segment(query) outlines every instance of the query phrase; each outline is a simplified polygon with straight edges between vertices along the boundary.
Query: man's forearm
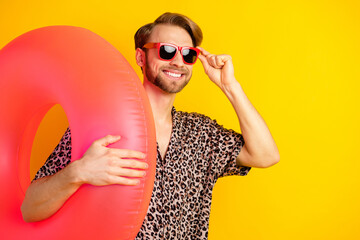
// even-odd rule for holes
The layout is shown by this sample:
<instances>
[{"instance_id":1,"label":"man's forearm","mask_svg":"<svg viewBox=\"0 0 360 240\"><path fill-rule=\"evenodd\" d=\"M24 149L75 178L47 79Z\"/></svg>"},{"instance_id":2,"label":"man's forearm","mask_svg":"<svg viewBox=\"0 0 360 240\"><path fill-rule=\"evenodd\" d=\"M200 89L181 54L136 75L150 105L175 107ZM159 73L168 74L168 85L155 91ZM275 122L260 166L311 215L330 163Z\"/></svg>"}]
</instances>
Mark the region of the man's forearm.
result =
<instances>
[{"instance_id":1,"label":"man's forearm","mask_svg":"<svg viewBox=\"0 0 360 240\"><path fill-rule=\"evenodd\" d=\"M71 195L77 191L81 184L77 181L74 167L77 161L75 161L54 175L50 176L44 177L33 182L28 188L21 209L23 216L24 220L27 222L41 221L49 217L59 210L65 202Z\"/></svg>"},{"instance_id":2,"label":"man's forearm","mask_svg":"<svg viewBox=\"0 0 360 240\"><path fill-rule=\"evenodd\" d=\"M247 151L251 157L251 161L246 162L246 166L255 167L267 167L279 162L279 152L274 140L264 120L251 103L245 94L240 84L234 79L232 86L224 87L223 91L231 102L238 117L242 133L244 138Z\"/></svg>"},{"instance_id":3,"label":"man's forearm","mask_svg":"<svg viewBox=\"0 0 360 240\"><path fill-rule=\"evenodd\" d=\"M26 193L21 209L24 220L29 222L38 221L45 219L57 212L69 197L76 192L82 184L88 184L96 186L103 186L115 184L134 186L140 183L139 178L143 178L148 165L143 159L145 159L145 154L141 152L128 149L124 149L108 148L107 146L118 141L121 136L108 135L100 139L95 140L80 159L72 162L60 171L53 175L39 179L30 185Z\"/></svg>"}]
</instances>

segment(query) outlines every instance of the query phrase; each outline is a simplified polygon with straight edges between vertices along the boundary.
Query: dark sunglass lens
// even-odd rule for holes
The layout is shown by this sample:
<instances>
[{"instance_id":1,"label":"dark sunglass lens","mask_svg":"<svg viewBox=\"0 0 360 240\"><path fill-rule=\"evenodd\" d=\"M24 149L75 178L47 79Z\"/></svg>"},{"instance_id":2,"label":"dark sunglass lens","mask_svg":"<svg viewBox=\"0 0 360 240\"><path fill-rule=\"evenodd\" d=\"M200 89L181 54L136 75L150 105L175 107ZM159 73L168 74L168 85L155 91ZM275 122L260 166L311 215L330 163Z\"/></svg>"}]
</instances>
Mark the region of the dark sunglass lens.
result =
<instances>
[{"instance_id":1,"label":"dark sunglass lens","mask_svg":"<svg viewBox=\"0 0 360 240\"><path fill-rule=\"evenodd\" d=\"M164 45L160 47L160 51L159 54L162 59L168 60L173 58L176 52L176 48L171 46Z\"/></svg>"},{"instance_id":2,"label":"dark sunglass lens","mask_svg":"<svg viewBox=\"0 0 360 240\"><path fill-rule=\"evenodd\" d=\"M183 58L186 63L190 63L190 64L195 62L197 58L197 52L195 50L191 49L183 49L182 52Z\"/></svg>"}]
</instances>

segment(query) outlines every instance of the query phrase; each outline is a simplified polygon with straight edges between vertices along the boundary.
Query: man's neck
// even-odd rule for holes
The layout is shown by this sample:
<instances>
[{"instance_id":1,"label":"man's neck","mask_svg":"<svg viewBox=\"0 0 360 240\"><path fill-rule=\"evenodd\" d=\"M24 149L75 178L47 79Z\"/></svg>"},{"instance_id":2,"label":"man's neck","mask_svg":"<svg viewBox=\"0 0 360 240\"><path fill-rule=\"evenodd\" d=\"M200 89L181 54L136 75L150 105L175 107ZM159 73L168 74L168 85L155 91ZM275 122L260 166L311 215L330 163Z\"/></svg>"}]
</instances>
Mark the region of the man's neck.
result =
<instances>
[{"instance_id":1,"label":"man's neck","mask_svg":"<svg viewBox=\"0 0 360 240\"><path fill-rule=\"evenodd\" d=\"M153 114L154 116L155 124L159 126L163 124L167 124L172 123L172 117L171 112L175 98L176 94L167 93L163 91L145 79L144 80L144 84L143 84L151 105Z\"/></svg>"}]
</instances>

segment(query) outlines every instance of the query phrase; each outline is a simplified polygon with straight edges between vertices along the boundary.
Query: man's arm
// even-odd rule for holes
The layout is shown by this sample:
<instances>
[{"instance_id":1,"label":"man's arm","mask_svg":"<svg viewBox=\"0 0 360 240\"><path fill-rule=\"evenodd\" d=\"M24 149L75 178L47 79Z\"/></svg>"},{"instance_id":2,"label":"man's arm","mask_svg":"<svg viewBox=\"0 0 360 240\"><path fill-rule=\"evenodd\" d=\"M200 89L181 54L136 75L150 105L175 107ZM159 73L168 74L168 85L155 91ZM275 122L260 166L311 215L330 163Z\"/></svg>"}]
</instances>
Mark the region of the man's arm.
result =
<instances>
[{"instance_id":1,"label":"man's arm","mask_svg":"<svg viewBox=\"0 0 360 240\"><path fill-rule=\"evenodd\" d=\"M209 53L202 48L198 47L201 51L202 55L198 55L203 65L205 72L209 77L225 94L231 102L238 117L245 143L240 153L237 158L237 163L239 166L258 167L262 168L269 167L277 163L280 158L278 149L264 120L256 110L248 99L239 83L235 78L233 65L231 57L228 55L214 55Z\"/></svg>"},{"instance_id":2,"label":"man's arm","mask_svg":"<svg viewBox=\"0 0 360 240\"><path fill-rule=\"evenodd\" d=\"M30 222L39 221L47 218L54 214L64 203L80 186L80 184L76 177L74 166L77 162L75 161L57 173L51 176L47 176L39 179L31 183L26 192L25 198L21 207L23 217L26 222Z\"/></svg>"},{"instance_id":3,"label":"man's arm","mask_svg":"<svg viewBox=\"0 0 360 240\"><path fill-rule=\"evenodd\" d=\"M262 168L269 167L275 164L279 161L279 153L277 147L265 122L263 119L250 102L243 91L239 83L235 80L236 83L229 88L224 90L224 92L232 104L237 114L241 128L245 143L237 158L237 164L241 166L257 167Z\"/></svg>"},{"instance_id":4,"label":"man's arm","mask_svg":"<svg viewBox=\"0 0 360 240\"><path fill-rule=\"evenodd\" d=\"M82 184L89 184L99 186L114 184L129 185L135 185L139 183L139 179L129 179L125 177L141 177L145 176L145 171L134 169L146 169L148 164L134 159L142 159L146 156L143 153L131 150L121 149L107 148L108 145L119 140L119 137L109 135L93 142L82 158L71 163L62 170L51 176L44 177L33 182L27 190L21 209L25 221L30 222L39 221L47 218L56 213L70 196L77 191Z\"/></svg>"}]
</instances>

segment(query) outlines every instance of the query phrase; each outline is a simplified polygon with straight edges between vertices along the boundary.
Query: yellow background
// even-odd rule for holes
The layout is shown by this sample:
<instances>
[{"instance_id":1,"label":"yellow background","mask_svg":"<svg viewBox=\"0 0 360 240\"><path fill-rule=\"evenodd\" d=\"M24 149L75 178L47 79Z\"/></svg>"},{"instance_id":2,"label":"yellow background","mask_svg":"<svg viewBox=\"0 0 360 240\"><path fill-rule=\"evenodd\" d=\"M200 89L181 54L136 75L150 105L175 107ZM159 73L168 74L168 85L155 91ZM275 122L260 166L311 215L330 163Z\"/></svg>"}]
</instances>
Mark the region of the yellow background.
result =
<instances>
[{"instance_id":1,"label":"yellow background","mask_svg":"<svg viewBox=\"0 0 360 240\"><path fill-rule=\"evenodd\" d=\"M49 25L73 25L88 28L106 39L121 51L141 77L141 72L135 65L133 35L140 26L153 20L165 11L180 12L190 17L200 25L204 34L203 47L212 53L232 55L235 66L236 76L250 100L266 121L280 150L281 160L276 166L266 169L252 169L247 177L228 177L220 180L215 187L210 222L209 239L360 239L360 197L359 156L357 147L359 143L359 106L360 48L360 3L354 0L330 1L309 0L299 1L271 0L174 1L120 1L66 0L62 1L36 0L0 0L0 48L14 38L30 30ZM195 65L192 80L186 89L178 95L175 105L178 110L195 111L209 115L227 127L240 131L236 117L229 102L219 89L207 79L200 62ZM31 171L33 175L55 146L67 126L67 120L60 107L55 107L42 123L35 141Z\"/></svg>"}]
</instances>

